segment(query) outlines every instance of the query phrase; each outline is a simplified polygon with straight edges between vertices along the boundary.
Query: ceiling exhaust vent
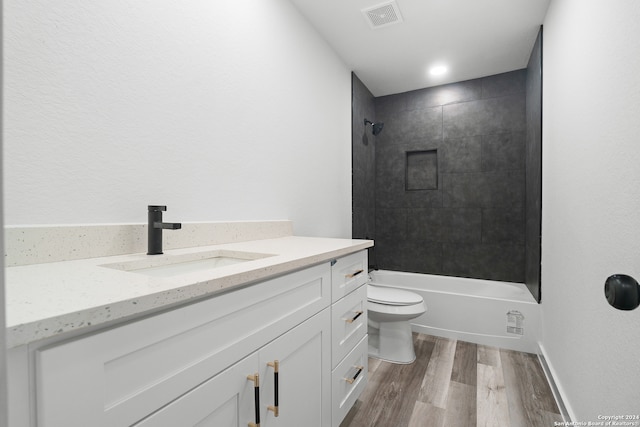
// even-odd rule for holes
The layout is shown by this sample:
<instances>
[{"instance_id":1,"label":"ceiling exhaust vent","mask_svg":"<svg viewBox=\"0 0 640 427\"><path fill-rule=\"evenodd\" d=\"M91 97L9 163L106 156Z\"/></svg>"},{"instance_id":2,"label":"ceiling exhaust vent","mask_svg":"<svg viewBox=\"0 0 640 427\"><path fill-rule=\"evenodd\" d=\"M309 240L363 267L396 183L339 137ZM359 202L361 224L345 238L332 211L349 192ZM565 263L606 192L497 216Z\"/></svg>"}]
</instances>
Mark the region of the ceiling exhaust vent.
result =
<instances>
[{"instance_id":1,"label":"ceiling exhaust vent","mask_svg":"<svg viewBox=\"0 0 640 427\"><path fill-rule=\"evenodd\" d=\"M395 1L391 1L367 8L361 10L367 19L368 22L372 29L376 29L402 22L403 20L396 2Z\"/></svg>"}]
</instances>

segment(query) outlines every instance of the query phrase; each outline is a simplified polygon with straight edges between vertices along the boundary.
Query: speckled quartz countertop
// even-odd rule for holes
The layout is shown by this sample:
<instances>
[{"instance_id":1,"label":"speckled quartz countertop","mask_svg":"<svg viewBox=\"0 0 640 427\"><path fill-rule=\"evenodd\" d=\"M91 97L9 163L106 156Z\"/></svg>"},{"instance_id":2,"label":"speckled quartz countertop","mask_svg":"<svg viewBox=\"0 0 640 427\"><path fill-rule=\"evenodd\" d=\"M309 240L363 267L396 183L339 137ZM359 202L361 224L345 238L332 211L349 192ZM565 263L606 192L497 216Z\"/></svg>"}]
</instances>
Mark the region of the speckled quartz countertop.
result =
<instances>
[{"instance_id":1,"label":"speckled quartz countertop","mask_svg":"<svg viewBox=\"0 0 640 427\"><path fill-rule=\"evenodd\" d=\"M268 257L212 269L181 274L170 277L154 277L134 272L105 267L104 264L117 264L149 259L147 254L123 255L11 267L6 269L7 343L10 348L84 328L132 318L177 304L189 302L244 285L331 260L373 246L373 241L360 240L287 236L278 238L169 250L156 257L170 257L217 250L248 252L273 255Z\"/></svg>"}]
</instances>

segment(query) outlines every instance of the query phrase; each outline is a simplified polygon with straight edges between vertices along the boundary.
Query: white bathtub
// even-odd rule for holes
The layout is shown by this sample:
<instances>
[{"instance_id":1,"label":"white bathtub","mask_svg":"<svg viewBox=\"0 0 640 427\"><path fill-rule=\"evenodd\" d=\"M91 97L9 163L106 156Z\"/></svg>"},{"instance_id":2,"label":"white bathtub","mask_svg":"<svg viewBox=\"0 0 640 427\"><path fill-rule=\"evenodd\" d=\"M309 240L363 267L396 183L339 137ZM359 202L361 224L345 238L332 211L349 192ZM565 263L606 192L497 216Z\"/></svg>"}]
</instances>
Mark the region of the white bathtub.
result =
<instances>
[{"instance_id":1,"label":"white bathtub","mask_svg":"<svg viewBox=\"0 0 640 427\"><path fill-rule=\"evenodd\" d=\"M412 321L412 329L417 332L475 343L538 354L539 306L524 284L412 273L378 270L370 272L371 284L405 289L420 294L425 300L427 307L426 313Z\"/></svg>"}]
</instances>

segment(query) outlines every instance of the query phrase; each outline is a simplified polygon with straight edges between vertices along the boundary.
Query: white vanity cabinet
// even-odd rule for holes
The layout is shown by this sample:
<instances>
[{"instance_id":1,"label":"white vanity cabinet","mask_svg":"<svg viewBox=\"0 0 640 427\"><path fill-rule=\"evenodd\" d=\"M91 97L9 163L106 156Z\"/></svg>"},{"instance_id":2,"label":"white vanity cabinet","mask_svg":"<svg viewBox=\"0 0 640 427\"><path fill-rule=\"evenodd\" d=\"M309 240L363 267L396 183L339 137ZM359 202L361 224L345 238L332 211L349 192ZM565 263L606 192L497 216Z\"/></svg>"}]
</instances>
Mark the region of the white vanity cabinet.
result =
<instances>
[{"instance_id":1,"label":"white vanity cabinet","mask_svg":"<svg viewBox=\"0 0 640 427\"><path fill-rule=\"evenodd\" d=\"M254 417L250 395L253 389L246 376L258 373L262 380L260 398L262 426L288 426L303 425L326 426L331 425L330 372L330 264L326 263L220 295L194 304L88 336L36 351L36 400L38 427L147 426L236 425L231 420L236 416L238 425L246 426ZM273 371L266 363L274 360L280 361L280 417L273 417L265 408L273 403Z\"/></svg>"},{"instance_id":2,"label":"white vanity cabinet","mask_svg":"<svg viewBox=\"0 0 640 427\"><path fill-rule=\"evenodd\" d=\"M258 425L265 427L338 427L366 385L367 375L366 251L361 251L268 280L246 284L187 305L169 307L163 312L112 325L77 337L37 342L15 349L11 354L10 396L12 427L177 427L228 427Z\"/></svg>"},{"instance_id":3,"label":"white vanity cabinet","mask_svg":"<svg viewBox=\"0 0 640 427\"><path fill-rule=\"evenodd\" d=\"M367 302L366 284L368 277L367 251L362 251L337 259L332 266L332 304L331 308L332 316L331 322L332 356L332 427L338 427L366 386L368 377L368 353L367 316L366 306Z\"/></svg>"}]
</instances>

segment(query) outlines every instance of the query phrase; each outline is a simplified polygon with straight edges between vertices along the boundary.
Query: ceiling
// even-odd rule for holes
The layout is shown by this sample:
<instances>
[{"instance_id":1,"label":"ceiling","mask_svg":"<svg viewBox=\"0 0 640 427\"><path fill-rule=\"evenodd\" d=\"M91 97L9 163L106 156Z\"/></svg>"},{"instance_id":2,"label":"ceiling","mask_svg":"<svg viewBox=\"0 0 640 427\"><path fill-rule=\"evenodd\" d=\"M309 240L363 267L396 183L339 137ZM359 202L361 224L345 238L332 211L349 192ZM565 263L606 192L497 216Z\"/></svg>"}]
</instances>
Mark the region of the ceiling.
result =
<instances>
[{"instance_id":1,"label":"ceiling","mask_svg":"<svg viewBox=\"0 0 640 427\"><path fill-rule=\"evenodd\" d=\"M403 22L372 28L361 10L390 2L385 0L290 0L300 11L371 91L375 97L501 73L526 67L539 27L542 23L550 0L396 0ZM440 76L430 76L429 68L439 64L447 65L448 72Z\"/></svg>"}]
</instances>

